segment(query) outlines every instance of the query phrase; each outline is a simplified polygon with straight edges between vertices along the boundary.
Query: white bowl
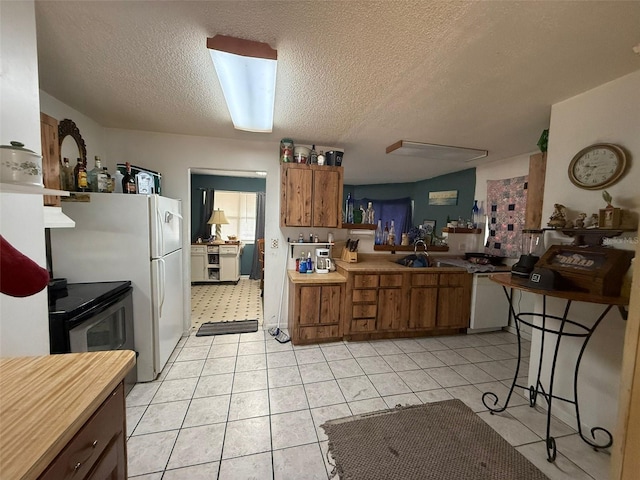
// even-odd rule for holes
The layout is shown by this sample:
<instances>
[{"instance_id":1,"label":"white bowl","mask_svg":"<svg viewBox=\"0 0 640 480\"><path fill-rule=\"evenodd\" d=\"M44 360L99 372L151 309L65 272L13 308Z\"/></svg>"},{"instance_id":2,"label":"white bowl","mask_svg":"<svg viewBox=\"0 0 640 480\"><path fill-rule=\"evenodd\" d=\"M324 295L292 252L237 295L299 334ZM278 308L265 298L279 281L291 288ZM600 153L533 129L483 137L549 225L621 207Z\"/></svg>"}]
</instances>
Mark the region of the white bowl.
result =
<instances>
[{"instance_id":1,"label":"white bowl","mask_svg":"<svg viewBox=\"0 0 640 480\"><path fill-rule=\"evenodd\" d=\"M23 144L19 142L12 141L10 145L0 145L0 182L5 183L43 187L42 158L34 152L25 148Z\"/></svg>"}]
</instances>

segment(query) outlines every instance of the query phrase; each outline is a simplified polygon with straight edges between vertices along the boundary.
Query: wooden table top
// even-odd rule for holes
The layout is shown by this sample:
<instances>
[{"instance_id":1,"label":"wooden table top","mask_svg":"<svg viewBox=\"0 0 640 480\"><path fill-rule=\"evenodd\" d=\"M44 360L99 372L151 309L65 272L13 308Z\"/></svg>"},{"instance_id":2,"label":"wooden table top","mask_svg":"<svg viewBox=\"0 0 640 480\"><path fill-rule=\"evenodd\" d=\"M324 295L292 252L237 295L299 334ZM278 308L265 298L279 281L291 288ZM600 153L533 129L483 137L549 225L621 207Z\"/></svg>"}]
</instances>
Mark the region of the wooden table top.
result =
<instances>
[{"instance_id":1,"label":"wooden table top","mask_svg":"<svg viewBox=\"0 0 640 480\"><path fill-rule=\"evenodd\" d=\"M538 294L558 298L576 301L609 305L624 306L629 304L629 298L625 297L618 297L604 296L590 293L562 290L549 290L534 288L528 286L527 279L514 277L509 273L499 273L490 275L490 279L508 288L513 288Z\"/></svg>"},{"instance_id":2,"label":"wooden table top","mask_svg":"<svg viewBox=\"0 0 640 480\"><path fill-rule=\"evenodd\" d=\"M0 477L10 479L36 479L48 466L122 380L135 364L135 352L127 350L120 350L31 357L0 358Z\"/></svg>"}]
</instances>

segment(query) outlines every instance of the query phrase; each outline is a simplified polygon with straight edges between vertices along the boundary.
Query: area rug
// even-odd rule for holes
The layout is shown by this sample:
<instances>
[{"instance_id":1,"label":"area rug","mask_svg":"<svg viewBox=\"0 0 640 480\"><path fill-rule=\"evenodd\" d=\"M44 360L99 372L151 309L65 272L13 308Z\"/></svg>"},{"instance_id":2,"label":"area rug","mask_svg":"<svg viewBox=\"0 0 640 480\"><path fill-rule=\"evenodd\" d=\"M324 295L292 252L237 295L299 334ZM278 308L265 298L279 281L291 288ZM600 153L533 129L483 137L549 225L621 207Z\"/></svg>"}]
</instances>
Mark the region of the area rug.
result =
<instances>
[{"instance_id":1,"label":"area rug","mask_svg":"<svg viewBox=\"0 0 640 480\"><path fill-rule=\"evenodd\" d=\"M461 401L454 399L423 405L404 407L328 421L321 426L329 437L329 451L335 460L336 472L342 480L546 480L546 476L540 471Z\"/></svg>"},{"instance_id":2,"label":"area rug","mask_svg":"<svg viewBox=\"0 0 640 480\"><path fill-rule=\"evenodd\" d=\"M206 336L245 333L257 332L258 328L258 320L243 320L239 321L211 322L203 323L197 331L196 336Z\"/></svg>"}]
</instances>

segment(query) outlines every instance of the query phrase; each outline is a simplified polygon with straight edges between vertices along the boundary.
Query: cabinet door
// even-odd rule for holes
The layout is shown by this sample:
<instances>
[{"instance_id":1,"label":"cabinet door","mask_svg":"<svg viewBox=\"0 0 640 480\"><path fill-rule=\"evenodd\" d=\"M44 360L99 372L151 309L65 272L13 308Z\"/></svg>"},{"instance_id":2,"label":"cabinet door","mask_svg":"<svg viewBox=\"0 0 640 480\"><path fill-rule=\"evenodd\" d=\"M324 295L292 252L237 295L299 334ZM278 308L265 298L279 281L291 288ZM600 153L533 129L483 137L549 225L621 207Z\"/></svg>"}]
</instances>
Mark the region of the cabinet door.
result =
<instances>
[{"instance_id":1,"label":"cabinet door","mask_svg":"<svg viewBox=\"0 0 640 480\"><path fill-rule=\"evenodd\" d=\"M402 290L398 288L379 288L378 293L377 324L378 330L399 330L401 326L402 300Z\"/></svg>"},{"instance_id":2,"label":"cabinet door","mask_svg":"<svg viewBox=\"0 0 640 480\"><path fill-rule=\"evenodd\" d=\"M461 328L465 328L469 327L470 307L471 279L471 274L440 274L438 297L437 326L442 327Z\"/></svg>"},{"instance_id":3,"label":"cabinet door","mask_svg":"<svg viewBox=\"0 0 640 480\"><path fill-rule=\"evenodd\" d=\"M341 226L342 214L341 202L340 200L342 191L341 176L339 171L313 170L313 203L312 201L313 214L312 224L316 227L324 227L337 228Z\"/></svg>"},{"instance_id":4,"label":"cabinet door","mask_svg":"<svg viewBox=\"0 0 640 480\"><path fill-rule=\"evenodd\" d=\"M45 188L60 190L61 187L60 180L60 165L58 135L58 121L52 117L41 112L41 141L42 155L43 181ZM60 206L60 196L54 196L46 195L43 197L45 206Z\"/></svg>"},{"instance_id":5,"label":"cabinet door","mask_svg":"<svg viewBox=\"0 0 640 480\"><path fill-rule=\"evenodd\" d=\"M336 324L340 322L341 296L341 290L340 286L334 285L326 286L306 286L300 287L300 325L323 325Z\"/></svg>"},{"instance_id":6,"label":"cabinet door","mask_svg":"<svg viewBox=\"0 0 640 480\"><path fill-rule=\"evenodd\" d=\"M410 297L409 320L409 329L421 329L434 328L436 325L436 316L438 301L438 289L435 287L419 287L411 289Z\"/></svg>"},{"instance_id":7,"label":"cabinet door","mask_svg":"<svg viewBox=\"0 0 640 480\"><path fill-rule=\"evenodd\" d=\"M191 282L201 282L207 280L207 254L203 252L191 252Z\"/></svg>"},{"instance_id":8,"label":"cabinet door","mask_svg":"<svg viewBox=\"0 0 640 480\"><path fill-rule=\"evenodd\" d=\"M307 227L312 225L312 205L313 183L313 173L310 169L300 168L293 168L283 164L281 175L281 226Z\"/></svg>"}]
</instances>

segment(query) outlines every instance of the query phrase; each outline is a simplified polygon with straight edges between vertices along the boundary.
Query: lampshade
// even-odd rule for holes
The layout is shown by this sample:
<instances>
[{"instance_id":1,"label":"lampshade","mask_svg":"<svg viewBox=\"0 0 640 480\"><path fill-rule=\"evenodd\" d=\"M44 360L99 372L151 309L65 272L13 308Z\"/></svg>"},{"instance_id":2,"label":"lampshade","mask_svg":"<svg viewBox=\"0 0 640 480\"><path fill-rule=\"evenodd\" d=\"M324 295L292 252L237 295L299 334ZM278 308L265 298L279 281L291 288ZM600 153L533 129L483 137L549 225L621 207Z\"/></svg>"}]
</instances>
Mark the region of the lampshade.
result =
<instances>
[{"instance_id":1,"label":"lampshade","mask_svg":"<svg viewBox=\"0 0 640 480\"><path fill-rule=\"evenodd\" d=\"M221 224L229 224L229 222L225 215L223 210L218 209L213 211L211 216L207 223L211 225L212 224L216 224L216 240L220 241L222 236L221 233Z\"/></svg>"},{"instance_id":2,"label":"lampshade","mask_svg":"<svg viewBox=\"0 0 640 480\"><path fill-rule=\"evenodd\" d=\"M385 148L387 154L397 154L424 158L442 161L457 161L468 162L488 156L488 151L484 150L461 147L414 142L401 140Z\"/></svg>"},{"instance_id":3,"label":"lampshade","mask_svg":"<svg viewBox=\"0 0 640 480\"><path fill-rule=\"evenodd\" d=\"M241 130L267 133L272 132L275 98L275 87L277 60L277 50L271 48L269 44L221 35L216 35L207 39L207 47L210 51L211 57L235 128Z\"/></svg>"}]
</instances>

